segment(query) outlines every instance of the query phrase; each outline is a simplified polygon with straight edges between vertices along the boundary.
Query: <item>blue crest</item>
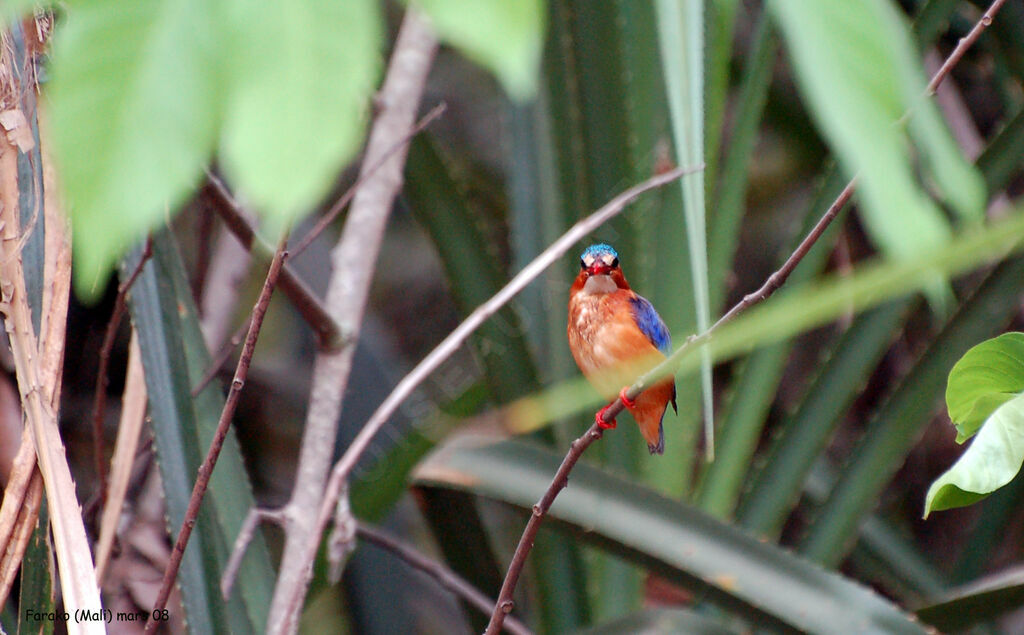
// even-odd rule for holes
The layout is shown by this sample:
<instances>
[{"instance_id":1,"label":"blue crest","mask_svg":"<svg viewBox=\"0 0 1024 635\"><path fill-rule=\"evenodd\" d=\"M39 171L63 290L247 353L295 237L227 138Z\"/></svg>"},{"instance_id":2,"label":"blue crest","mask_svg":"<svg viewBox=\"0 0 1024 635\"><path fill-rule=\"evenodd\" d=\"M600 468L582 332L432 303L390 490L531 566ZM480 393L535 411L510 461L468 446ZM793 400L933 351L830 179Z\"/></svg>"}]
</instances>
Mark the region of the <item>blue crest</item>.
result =
<instances>
[{"instance_id":1,"label":"blue crest","mask_svg":"<svg viewBox=\"0 0 1024 635\"><path fill-rule=\"evenodd\" d=\"M614 258L618 258L618 255L615 249L609 245L604 243L599 243L590 246L584 250L581 256L581 260L585 258L589 255L597 259L601 255L610 253Z\"/></svg>"}]
</instances>

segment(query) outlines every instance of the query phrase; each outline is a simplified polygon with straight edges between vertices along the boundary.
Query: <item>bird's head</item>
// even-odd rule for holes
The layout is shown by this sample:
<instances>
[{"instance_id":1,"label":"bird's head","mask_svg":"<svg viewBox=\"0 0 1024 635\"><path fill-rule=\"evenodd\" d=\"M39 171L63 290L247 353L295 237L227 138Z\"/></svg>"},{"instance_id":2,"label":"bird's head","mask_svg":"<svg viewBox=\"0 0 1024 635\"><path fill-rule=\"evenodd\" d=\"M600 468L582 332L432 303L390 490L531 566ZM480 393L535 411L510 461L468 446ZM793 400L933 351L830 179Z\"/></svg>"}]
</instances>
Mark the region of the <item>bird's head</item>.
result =
<instances>
[{"instance_id":1,"label":"bird's head","mask_svg":"<svg viewBox=\"0 0 1024 635\"><path fill-rule=\"evenodd\" d=\"M588 292L605 293L613 291L617 288L629 288L619 265L618 253L609 245L601 243L592 245L581 254L580 264L581 270L577 278L577 283Z\"/></svg>"},{"instance_id":2,"label":"bird's head","mask_svg":"<svg viewBox=\"0 0 1024 635\"><path fill-rule=\"evenodd\" d=\"M580 262L582 271L586 272L588 276L599 275L607 275L611 274L613 270L619 270L619 260L617 252L609 245L601 243L589 246L582 254Z\"/></svg>"}]
</instances>

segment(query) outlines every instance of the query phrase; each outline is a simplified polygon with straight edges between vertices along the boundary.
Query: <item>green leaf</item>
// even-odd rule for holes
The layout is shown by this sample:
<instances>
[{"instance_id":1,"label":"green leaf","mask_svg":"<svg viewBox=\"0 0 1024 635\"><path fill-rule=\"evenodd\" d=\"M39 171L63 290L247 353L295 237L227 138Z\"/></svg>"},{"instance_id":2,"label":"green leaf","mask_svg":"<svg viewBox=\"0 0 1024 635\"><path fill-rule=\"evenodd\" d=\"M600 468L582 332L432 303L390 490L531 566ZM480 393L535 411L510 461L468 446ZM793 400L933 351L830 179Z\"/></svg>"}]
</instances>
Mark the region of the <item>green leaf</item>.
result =
<instances>
[{"instance_id":1,"label":"green leaf","mask_svg":"<svg viewBox=\"0 0 1024 635\"><path fill-rule=\"evenodd\" d=\"M983 424L971 444L957 462L931 485L926 497L924 517L933 511L965 506L976 502L1011 481L1019 471L1024 460L1024 395L1019 395L1000 405Z\"/></svg>"},{"instance_id":2,"label":"green leaf","mask_svg":"<svg viewBox=\"0 0 1024 635\"><path fill-rule=\"evenodd\" d=\"M212 51L215 35L211 4L200 0L120 2L116 0L95 0L71 5L54 39L49 90L54 148L72 219L77 291L86 298L96 294L101 277L133 242L164 220L167 209L174 209L193 188L215 145L218 95L215 84L217 57Z\"/></svg>"},{"instance_id":3,"label":"green leaf","mask_svg":"<svg viewBox=\"0 0 1024 635\"><path fill-rule=\"evenodd\" d=\"M981 219L986 192L980 175L960 155L934 104L923 97L925 81L904 22L887 0L848 2L840 0L776 0L770 6L786 38L801 90L822 130L837 153L850 176L857 174L864 222L874 241L889 255L905 259L940 246L950 239L950 229L944 216L915 179L907 134L915 142L930 184L936 186L953 209L966 218ZM907 130L896 124L909 111Z\"/></svg>"},{"instance_id":4,"label":"green leaf","mask_svg":"<svg viewBox=\"0 0 1024 635\"><path fill-rule=\"evenodd\" d=\"M894 605L853 582L752 537L650 489L581 462L571 473L571 486L561 492L550 511L551 518L581 536L637 562L769 629L795 629L814 632L922 632L922 628ZM465 439L444 445L418 470L418 481L424 485L468 491L528 509L542 496L563 457L559 454L523 442L506 442L480 447L476 441Z\"/></svg>"},{"instance_id":5,"label":"green leaf","mask_svg":"<svg viewBox=\"0 0 1024 635\"><path fill-rule=\"evenodd\" d=\"M230 179L270 221L283 224L310 210L326 193L344 162L351 158L361 143L368 100L376 84L381 64L380 53L382 30L377 0L302 0L263 2L257 6L241 0L231 0L226 11L231 45L223 54L229 83L220 143L221 157Z\"/></svg>"},{"instance_id":6,"label":"green leaf","mask_svg":"<svg viewBox=\"0 0 1024 635\"><path fill-rule=\"evenodd\" d=\"M1007 333L981 343L967 351L950 371L946 392L946 401L950 418L958 429L957 442L961 443L975 434L995 410L1024 391L1024 333Z\"/></svg>"},{"instance_id":7,"label":"green leaf","mask_svg":"<svg viewBox=\"0 0 1024 635\"><path fill-rule=\"evenodd\" d=\"M545 12L543 3L538 0L489 0L483 3L472 0L417 0L415 4L429 16L439 36L460 50L468 58L493 71L511 97L525 101L536 92L539 63L545 28Z\"/></svg>"}]
</instances>

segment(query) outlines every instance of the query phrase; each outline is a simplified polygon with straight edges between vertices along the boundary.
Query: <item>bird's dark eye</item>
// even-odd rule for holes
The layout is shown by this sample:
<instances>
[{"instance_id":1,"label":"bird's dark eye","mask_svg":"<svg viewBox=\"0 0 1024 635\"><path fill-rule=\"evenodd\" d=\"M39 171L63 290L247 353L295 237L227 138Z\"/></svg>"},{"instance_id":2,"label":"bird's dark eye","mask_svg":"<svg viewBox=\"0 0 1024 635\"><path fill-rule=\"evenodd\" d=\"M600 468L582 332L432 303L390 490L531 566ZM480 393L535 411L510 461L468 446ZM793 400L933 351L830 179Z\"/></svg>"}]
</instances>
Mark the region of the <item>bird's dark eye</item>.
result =
<instances>
[{"instance_id":1,"label":"bird's dark eye","mask_svg":"<svg viewBox=\"0 0 1024 635\"><path fill-rule=\"evenodd\" d=\"M618 267L619 263L619 262L618 258L614 258L610 266L613 268Z\"/></svg>"},{"instance_id":2,"label":"bird's dark eye","mask_svg":"<svg viewBox=\"0 0 1024 635\"><path fill-rule=\"evenodd\" d=\"M584 260L582 258L580 262L581 269L586 269L587 267L587 266Z\"/></svg>"}]
</instances>

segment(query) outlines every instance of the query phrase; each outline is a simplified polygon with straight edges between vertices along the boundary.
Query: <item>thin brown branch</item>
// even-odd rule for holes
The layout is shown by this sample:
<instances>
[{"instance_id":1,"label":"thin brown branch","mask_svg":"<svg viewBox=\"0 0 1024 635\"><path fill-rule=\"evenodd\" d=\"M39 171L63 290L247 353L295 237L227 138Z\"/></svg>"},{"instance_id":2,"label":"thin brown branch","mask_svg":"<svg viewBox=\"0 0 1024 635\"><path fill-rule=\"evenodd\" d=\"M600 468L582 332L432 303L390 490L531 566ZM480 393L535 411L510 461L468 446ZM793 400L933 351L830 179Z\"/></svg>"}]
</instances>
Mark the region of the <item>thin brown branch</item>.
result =
<instances>
[{"instance_id":1,"label":"thin brown branch","mask_svg":"<svg viewBox=\"0 0 1024 635\"><path fill-rule=\"evenodd\" d=\"M406 11L377 101L380 108L369 135L361 171L365 179L355 192L341 236L331 253L332 274L328 283L326 302L331 315L353 340L357 339L383 237L394 201L401 187L408 144L398 143L409 136L438 44L429 20L411 3ZM288 633L297 630L298 616L312 573L312 559L300 558L310 540L316 541L318 537L312 535L334 448L343 395L351 372L355 347L349 346L337 351L320 351L315 360L309 406L292 496L286 507L288 520L283 557L268 619L268 631L276 633Z\"/></svg>"},{"instance_id":2,"label":"thin brown branch","mask_svg":"<svg viewBox=\"0 0 1024 635\"><path fill-rule=\"evenodd\" d=\"M213 438L206 456L200 466L191 497L168 562L160 589L144 631L153 632L159 623L151 618L165 607L176 577L189 537L198 517L200 507L239 401L240 395L246 380L261 327L275 287L287 256L285 236L274 256L256 304L252 312L252 318L240 358Z\"/></svg>"},{"instance_id":3,"label":"thin brown branch","mask_svg":"<svg viewBox=\"0 0 1024 635\"><path fill-rule=\"evenodd\" d=\"M379 529L365 523L358 523L356 531L358 536L370 543L388 551L405 561L409 565L433 578L440 585L486 615L490 613L493 601L463 578L440 563L422 554L412 546L397 538ZM524 635L531 632L523 623L508 617L504 625L507 630L515 635Z\"/></svg>"},{"instance_id":4,"label":"thin brown branch","mask_svg":"<svg viewBox=\"0 0 1024 635\"><path fill-rule=\"evenodd\" d=\"M335 350L344 345L346 337L342 329L312 291L287 265L282 272L279 282L280 289L289 299L303 318L315 332L320 349ZM225 225L246 248L256 256L266 261L272 256L273 249L264 243L250 224L238 203L222 181L213 172L208 172L209 191L215 199L215 208Z\"/></svg>"},{"instance_id":5,"label":"thin brown branch","mask_svg":"<svg viewBox=\"0 0 1024 635\"><path fill-rule=\"evenodd\" d=\"M808 234L778 270L772 273L760 288L746 296L703 333L691 336L666 360L634 382L625 394L632 399L647 387L673 372L693 349L707 342L716 330L742 312L770 297L784 283L853 195L857 179L851 179ZM596 421L587 432L574 442L551 483L539 502L535 506L511 562L486 632L490 634L499 633L503 622L514 606L512 595L541 522L558 494L567 484L568 475L582 453L588 446L603 435ZM995 0L966 38L964 37L929 83L929 93L933 94L934 90L989 24L1005 0ZM619 396L603 412L603 420L610 423L625 406Z\"/></svg>"},{"instance_id":6,"label":"thin brown branch","mask_svg":"<svg viewBox=\"0 0 1024 635\"><path fill-rule=\"evenodd\" d=\"M138 277L152 254L151 239L146 239L140 260L128 277L120 284L100 351L92 413L92 435L94 458L94 467L98 482L98 504L102 506L105 499L108 486L105 456L105 442L103 432L103 423L106 406L106 394L109 381L109 363L118 330L125 311L127 294Z\"/></svg>"},{"instance_id":7,"label":"thin brown branch","mask_svg":"<svg viewBox=\"0 0 1024 635\"><path fill-rule=\"evenodd\" d=\"M1006 1L1004 0L994 0L989 7L966 36L960 39L957 45L931 79L927 86L927 95L934 95L938 87L950 72L980 37L983 32L991 25L995 15Z\"/></svg>"},{"instance_id":8,"label":"thin brown branch","mask_svg":"<svg viewBox=\"0 0 1024 635\"><path fill-rule=\"evenodd\" d=\"M378 161L360 174L358 178L328 211L317 222L314 226L296 245L291 251L293 259L302 253L337 217L351 201L359 187L399 150L405 150L412 139L425 129L430 123L444 113L447 108L446 102L441 102L436 105L413 126L404 137L395 141L393 145L381 154Z\"/></svg>"}]
</instances>

